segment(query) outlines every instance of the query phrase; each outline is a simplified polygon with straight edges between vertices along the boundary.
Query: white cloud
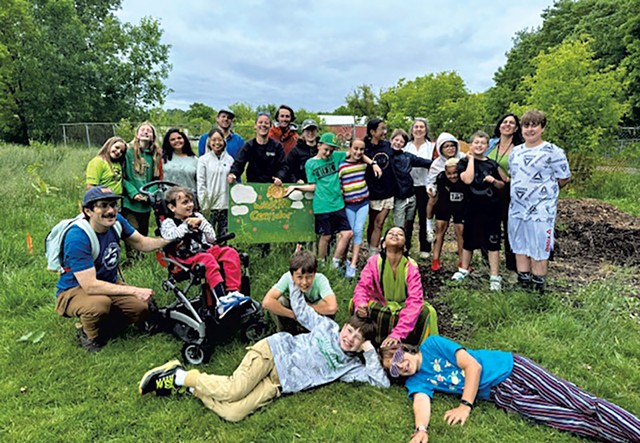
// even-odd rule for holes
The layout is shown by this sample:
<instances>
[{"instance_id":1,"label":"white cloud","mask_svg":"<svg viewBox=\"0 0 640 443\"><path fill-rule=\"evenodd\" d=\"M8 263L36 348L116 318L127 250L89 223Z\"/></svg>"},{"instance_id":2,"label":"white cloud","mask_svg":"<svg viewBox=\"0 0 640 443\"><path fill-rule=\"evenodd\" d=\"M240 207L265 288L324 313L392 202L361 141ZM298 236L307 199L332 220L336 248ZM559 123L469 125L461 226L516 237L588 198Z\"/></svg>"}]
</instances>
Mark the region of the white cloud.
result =
<instances>
[{"instance_id":1,"label":"white cloud","mask_svg":"<svg viewBox=\"0 0 640 443\"><path fill-rule=\"evenodd\" d=\"M457 71L471 91L478 92L491 87L493 74L506 60L505 54L512 46L515 32L540 26L542 11L553 4L553 0L534 0L524 3L502 0L487 2L464 0L453 2L443 0L365 1L240 0L231 2L157 0L151 10L144 0L124 0L118 15L124 21L136 22L146 14L160 19L165 42L172 45L170 57L173 68L167 83L174 91L167 99L167 107L186 107L193 102L203 102L217 109L239 101L252 104L283 103L316 111L330 111L344 102L344 97L359 84L372 84L375 90L391 86L403 77L408 79L442 71Z\"/></svg>"}]
</instances>

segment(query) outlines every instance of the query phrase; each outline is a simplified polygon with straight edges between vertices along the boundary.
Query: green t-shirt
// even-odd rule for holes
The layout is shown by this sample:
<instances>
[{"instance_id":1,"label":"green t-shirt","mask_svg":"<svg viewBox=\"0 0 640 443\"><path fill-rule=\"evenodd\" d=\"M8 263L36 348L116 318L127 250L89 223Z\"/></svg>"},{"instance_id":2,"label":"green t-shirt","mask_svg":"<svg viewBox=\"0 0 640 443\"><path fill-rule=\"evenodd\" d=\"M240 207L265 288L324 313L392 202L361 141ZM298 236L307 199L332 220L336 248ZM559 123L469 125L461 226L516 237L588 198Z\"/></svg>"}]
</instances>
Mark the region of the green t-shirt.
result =
<instances>
[{"instance_id":1,"label":"green t-shirt","mask_svg":"<svg viewBox=\"0 0 640 443\"><path fill-rule=\"evenodd\" d=\"M316 273L314 280L308 292L303 294L308 303L315 304L329 295L334 294L327 277L320 273ZM290 272L286 272L273 287L282 293L284 298L288 301L289 299L289 287L293 280Z\"/></svg>"},{"instance_id":2,"label":"green t-shirt","mask_svg":"<svg viewBox=\"0 0 640 443\"><path fill-rule=\"evenodd\" d=\"M92 159L88 164L86 170L86 184L94 186L102 185L110 188L116 195L122 195L122 177L123 179L122 167L120 163L114 162L110 168L109 164L101 157L97 156Z\"/></svg>"},{"instance_id":3,"label":"green t-shirt","mask_svg":"<svg viewBox=\"0 0 640 443\"><path fill-rule=\"evenodd\" d=\"M332 153L331 157L327 161L315 158L308 159L305 165L305 169L308 183L316 185L312 206L315 214L323 214L338 211L345 207L338 171L340 165L346 158L346 152L342 151L337 151Z\"/></svg>"}]
</instances>

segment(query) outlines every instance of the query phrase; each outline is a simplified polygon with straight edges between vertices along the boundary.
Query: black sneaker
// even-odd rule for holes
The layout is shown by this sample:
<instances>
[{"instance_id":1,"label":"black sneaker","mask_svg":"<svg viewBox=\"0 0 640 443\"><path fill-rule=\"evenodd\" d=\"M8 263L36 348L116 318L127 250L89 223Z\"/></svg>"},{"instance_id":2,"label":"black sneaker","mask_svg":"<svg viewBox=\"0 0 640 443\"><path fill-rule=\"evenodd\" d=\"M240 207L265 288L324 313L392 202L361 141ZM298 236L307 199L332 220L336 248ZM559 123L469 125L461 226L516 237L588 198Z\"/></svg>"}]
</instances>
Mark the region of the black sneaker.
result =
<instances>
[{"instance_id":1,"label":"black sneaker","mask_svg":"<svg viewBox=\"0 0 640 443\"><path fill-rule=\"evenodd\" d=\"M78 338L82 347L86 350L91 353L95 353L100 351L104 345L98 341L90 339L86 334L82 328L77 330Z\"/></svg>"},{"instance_id":2,"label":"black sneaker","mask_svg":"<svg viewBox=\"0 0 640 443\"><path fill-rule=\"evenodd\" d=\"M146 372L139 383L139 393L143 395L148 393L155 392L156 396L167 396L184 390L184 386L175 386L175 374L178 369L184 369L178 360L172 360L161 366L152 369Z\"/></svg>"}]
</instances>

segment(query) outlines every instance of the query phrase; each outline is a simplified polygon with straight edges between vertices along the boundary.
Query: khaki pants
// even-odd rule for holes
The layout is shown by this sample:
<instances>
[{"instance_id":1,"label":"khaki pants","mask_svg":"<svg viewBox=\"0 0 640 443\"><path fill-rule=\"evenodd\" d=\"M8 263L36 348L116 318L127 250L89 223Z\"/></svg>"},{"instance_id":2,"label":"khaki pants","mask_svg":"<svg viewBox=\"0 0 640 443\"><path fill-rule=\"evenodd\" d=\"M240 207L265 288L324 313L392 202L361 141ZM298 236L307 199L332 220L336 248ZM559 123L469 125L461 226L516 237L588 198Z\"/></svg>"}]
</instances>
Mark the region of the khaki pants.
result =
<instances>
[{"instance_id":1,"label":"khaki pants","mask_svg":"<svg viewBox=\"0 0 640 443\"><path fill-rule=\"evenodd\" d=\"M226 420L236 422L241 420L259 408L267 404L280 395L280 385L271 350L265 338L247 349L248 351L240 364L231 376L225 376L202 374L195 370L189 372L185 382L186 386L195 388L194 395L202 401L204 405Z\"/></svg>"},{"instance_id":2,"label":"khaki pants","mask_svg":"<svg viewBox=\"0 0 640 443\"><path fill-rule=\"evenodd\" d=\"M59 315L67 317L78 317L88 338L92 340L107 340L109 336L128 324L140 322L146 316L148 309L148 304L131 295L89 295L79 286L60 293L56 300L56 311Z\"/></svg>"}]
</instances>

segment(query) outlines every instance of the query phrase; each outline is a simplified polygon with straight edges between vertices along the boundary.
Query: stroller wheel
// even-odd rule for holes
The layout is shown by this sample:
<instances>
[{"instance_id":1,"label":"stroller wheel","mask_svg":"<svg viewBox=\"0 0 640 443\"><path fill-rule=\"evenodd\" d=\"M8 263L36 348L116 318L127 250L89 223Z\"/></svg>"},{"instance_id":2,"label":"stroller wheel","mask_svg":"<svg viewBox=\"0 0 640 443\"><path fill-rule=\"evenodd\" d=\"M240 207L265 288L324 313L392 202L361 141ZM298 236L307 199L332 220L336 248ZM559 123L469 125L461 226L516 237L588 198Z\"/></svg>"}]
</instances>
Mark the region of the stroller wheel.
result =
<instances>
[{"instance_id":1,"label":"stroller wheel","mask_svg":"<svg viewBox=\"0 0 640 443\"><path fill-rule=\"evenodd\" d=\"M267 334L267 325L264 321L260 320L255 322L250 323L245 326L243 332L245 339L251 342L256 342L264 338Z\"/></svg>"},{"instance_id":2,"label":"stroller wheel","mask_svg":"<svg viewBox=\"0 0 640 443\"><path fill-rule=\"evenodd\" d=\"M211 354L209 349L205 346L193 343L185 343L182 350L182 355L186 363L193 365L199 365L208 362L210 358Z\"/></svg>"}]
</instances>

